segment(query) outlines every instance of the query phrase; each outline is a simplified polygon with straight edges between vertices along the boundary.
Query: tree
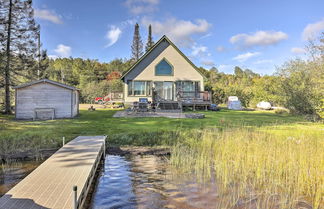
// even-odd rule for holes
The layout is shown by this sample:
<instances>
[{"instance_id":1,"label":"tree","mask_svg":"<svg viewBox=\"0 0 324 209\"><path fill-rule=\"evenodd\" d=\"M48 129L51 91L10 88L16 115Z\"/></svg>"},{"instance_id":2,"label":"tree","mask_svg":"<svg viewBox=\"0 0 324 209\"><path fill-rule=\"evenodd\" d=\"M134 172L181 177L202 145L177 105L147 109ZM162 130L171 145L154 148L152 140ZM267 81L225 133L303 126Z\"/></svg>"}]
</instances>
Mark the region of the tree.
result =
<instances>
[{"instance_id":1,"label":"tree","mask_svg":"<svg viewBox=\"0 0 324 209\"><path fill-rule=\"evenodd\" d=\"M151 25L149 25L148 30L148 38L147 43L145 49L147 52L154 44L154 42L152 38L152 29Z\"/></svg>"},{"instance_id":2,"label":"tree","mask_svg":"<svg viewBox=\"0 0 324 209\"><path fill-rule=\"evenodd\" d=\"M131 47L132 51L132 58L135 62L136 61L142 56L143 52L143 45L139 31L139 26L137 22L135 25L135 27L133 39L133 43Z\"/></svg>"},{"instance_id":3,"label":"tree","mask_svg":"<svg viewBox=\"0 0 324 209\"><path fill-rule=\"evenodd\" d=\"M25 77L29 74L25 74L21 71L28 69L30 66L35 65L35 56L37 49L37 34L39 30L39 26L37 26L34 20L33 15L32 0L0 0L0 29L1 33L0 37L1 53L3 53L2 59L4 60L5 66L1 69L4 79L3 84L5 88L5 113L11 113L10 86L11 87L19 77Z\"/></svg>"},{"instance_id":4,"label":"tree","mask_svg":"<svg viewBox=\"0 0 324 209\"><path fill-rule=\"evenodd\" d=\"M240 67L236 66L235 65L234 72L235 76L239 77L240 79L243 75L243 71Z\"/></svg>"},{"instance_id":5,"label":"tree","mask_svg":"<svg viewBox=\"0 0 324 209\"><path fill-rule=\"evenodd\" d=\"M318 85L320 85L317 81L321 76L323 79L324 71L317 72L312 63L297 59L296 60L292 60L284 64L277 72L281 78L280 85L282 91L281 94L284 98L284 102L286 107L292 112L298 114L315 114L320 108L321 103L320 100L324 97L323 91L319 89Z\"/></svg>"}]
</instances>

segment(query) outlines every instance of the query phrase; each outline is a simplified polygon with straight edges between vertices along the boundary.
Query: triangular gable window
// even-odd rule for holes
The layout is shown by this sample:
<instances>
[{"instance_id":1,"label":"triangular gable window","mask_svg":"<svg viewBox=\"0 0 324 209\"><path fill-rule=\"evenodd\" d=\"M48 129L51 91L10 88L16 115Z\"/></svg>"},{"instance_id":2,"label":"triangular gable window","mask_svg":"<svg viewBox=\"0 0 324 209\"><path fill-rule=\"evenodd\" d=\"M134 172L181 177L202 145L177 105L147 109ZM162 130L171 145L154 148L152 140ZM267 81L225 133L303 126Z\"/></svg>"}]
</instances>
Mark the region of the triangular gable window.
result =
<instances>
[{"instance_id":1,"label":"triangular gable window","mask_svg":"<svg viewBox=\"0 0 324 209\"><path fill-rule=\"evenodd\" d=\"M155 66L155 75L158 76L172 76L173 74L173 67L165 58L163 59Z\"/></svg>"}]
</instances>

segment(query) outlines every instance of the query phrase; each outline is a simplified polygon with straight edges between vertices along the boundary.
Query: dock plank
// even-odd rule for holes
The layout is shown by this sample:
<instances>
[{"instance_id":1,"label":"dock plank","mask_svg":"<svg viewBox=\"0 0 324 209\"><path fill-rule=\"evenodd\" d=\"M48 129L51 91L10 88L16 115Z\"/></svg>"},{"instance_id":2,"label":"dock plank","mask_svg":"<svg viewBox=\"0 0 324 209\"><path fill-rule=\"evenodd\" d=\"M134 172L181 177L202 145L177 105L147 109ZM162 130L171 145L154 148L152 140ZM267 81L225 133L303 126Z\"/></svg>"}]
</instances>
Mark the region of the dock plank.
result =
<instances>
[{"instance_id":1,"label":"dock plank","mask_svg":"<svg viewBox=\"0 0 324 209\"><path fill-rule=\"evenodd\" d=\"M73 193L72 189L75 184L78 187L77 196L79 200L82 191L86 187L87 183L93 176L91 176L91 172L96 168L98 160L102 155L105 143L104 143L106 136L79 136L65 145L44 162L37 168L13 188L0 198L0 209L17 209L21 208L26 209L41 209L50 208L57 209L72 208L73 204Z\"/></svg>"}]
</instances>

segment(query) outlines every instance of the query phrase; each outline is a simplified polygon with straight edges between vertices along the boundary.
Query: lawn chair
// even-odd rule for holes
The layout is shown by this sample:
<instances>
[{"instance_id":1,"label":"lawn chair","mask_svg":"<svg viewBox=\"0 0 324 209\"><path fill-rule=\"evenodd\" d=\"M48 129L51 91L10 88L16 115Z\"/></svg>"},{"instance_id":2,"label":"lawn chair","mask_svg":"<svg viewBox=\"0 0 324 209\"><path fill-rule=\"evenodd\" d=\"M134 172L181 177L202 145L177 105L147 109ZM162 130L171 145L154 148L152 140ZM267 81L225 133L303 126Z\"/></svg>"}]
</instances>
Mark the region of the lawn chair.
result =
<instances>
[{"instance_id":1,"label":"lawn chair","mask_svg":"<svg viewBox=\"0 0 324 209\"><path fill-rule=\"evenodd\" d=\"M139 102L133 102L132 112L133 110L133 112L137 112L139 108Z\"/></svg>"}]
</instances>

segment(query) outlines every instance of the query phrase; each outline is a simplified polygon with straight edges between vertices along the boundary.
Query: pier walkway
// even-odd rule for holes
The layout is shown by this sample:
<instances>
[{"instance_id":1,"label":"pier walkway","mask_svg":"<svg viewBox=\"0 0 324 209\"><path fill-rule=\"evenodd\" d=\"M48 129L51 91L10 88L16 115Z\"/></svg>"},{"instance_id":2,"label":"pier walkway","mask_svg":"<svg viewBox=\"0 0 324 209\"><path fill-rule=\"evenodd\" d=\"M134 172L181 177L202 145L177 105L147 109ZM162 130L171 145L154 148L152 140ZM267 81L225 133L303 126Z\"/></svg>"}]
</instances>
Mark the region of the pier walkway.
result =
<instances>
[{"instance_id":1,"label":"pier walkway","mask_svg":"<svg viewBox=\"0 0 324 209\"><path fill-rule=\"evenodd\" d=\"M4 196L0 198L0 209L37 209L54 208L61 209L82 208L88 192L93 180L101 158L105 155L105 136L80 136L66 144L8 192ZM73 187L77 185L77 193L73 192Z\"/></svg>"}]
</instances>

